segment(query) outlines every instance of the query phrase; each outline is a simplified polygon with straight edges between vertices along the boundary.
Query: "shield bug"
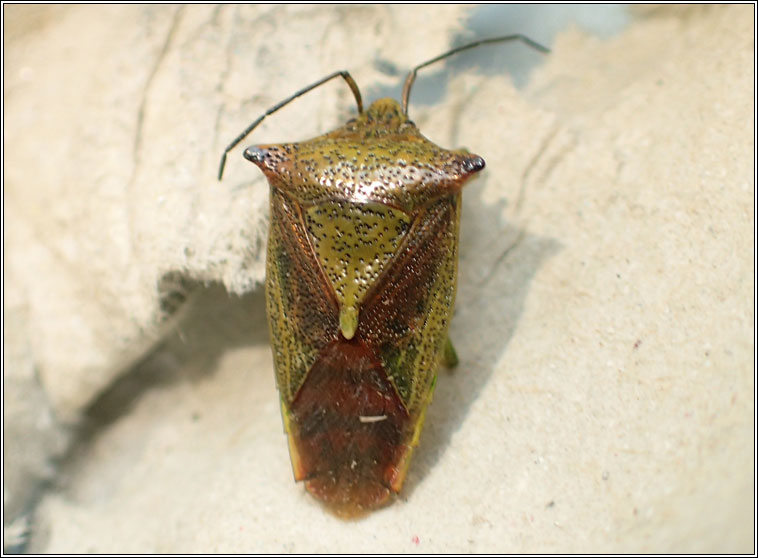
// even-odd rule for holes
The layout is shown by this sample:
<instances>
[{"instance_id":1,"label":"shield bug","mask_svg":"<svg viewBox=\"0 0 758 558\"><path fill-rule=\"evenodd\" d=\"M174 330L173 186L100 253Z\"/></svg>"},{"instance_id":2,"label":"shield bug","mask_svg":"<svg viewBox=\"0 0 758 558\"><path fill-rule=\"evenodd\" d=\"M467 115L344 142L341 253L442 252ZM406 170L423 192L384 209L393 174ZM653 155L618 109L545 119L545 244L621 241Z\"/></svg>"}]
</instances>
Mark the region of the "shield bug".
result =
<instances>
[{"instance_id":1,"label":"shield bug","mask_svg":"<svg viewBox=\"0 0 758 558\"><path fill-rule=\"evenodd\" d=\"M275 105L244 130L224 151L219 170L221 180L227 153L246 137L263 119L298 97L334 78L342 77L355 97L359 115L334 131L303 142L247 147L243 156L260 168L270 183L270 221L266 269L266 301L276 378L295 479L305 481L307 490L340 515L351 516L382 506L401 488L430 403L440 362L453 365L457 359L447 336L456 290L461 188L486 165L482 158L465 150L447 150L426 139L408 117L408 98L418 70L453 54L482 44L518 40L544 52L548 50L520 34L477 41L447 52L413 68L406 78L400 104L392 99L379 99L364 112L359 88L345 70L331 74Z\"/></svg>"}]
</instances>

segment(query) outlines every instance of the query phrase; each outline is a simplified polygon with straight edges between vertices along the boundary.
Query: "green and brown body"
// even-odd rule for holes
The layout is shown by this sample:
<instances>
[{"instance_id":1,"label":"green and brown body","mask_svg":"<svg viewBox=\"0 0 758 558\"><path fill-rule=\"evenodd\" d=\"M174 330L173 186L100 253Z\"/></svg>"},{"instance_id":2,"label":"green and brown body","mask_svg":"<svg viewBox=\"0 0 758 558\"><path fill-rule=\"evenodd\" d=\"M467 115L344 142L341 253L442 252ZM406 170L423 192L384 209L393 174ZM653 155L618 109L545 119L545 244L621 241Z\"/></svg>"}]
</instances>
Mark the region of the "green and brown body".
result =
<instances>
[{"instance_id":1,"label":"green and brown body","mask_svg":"<svg viewBox=\"0 0 758 558\"><path fill-rule=\"evenodd\" d=\"M444 150L424 138L392 99L381 99L340 129L305 142L251 147L244 154L264 171L272 189L266 289L267 309L282 410L296 480L304 480L309 491L342 515L352 515L380 506L400 490L432 393L445 345L455 297L461 190L465 182L485 165L481 158L468 152Z\"/></svg>"}]
</instances>

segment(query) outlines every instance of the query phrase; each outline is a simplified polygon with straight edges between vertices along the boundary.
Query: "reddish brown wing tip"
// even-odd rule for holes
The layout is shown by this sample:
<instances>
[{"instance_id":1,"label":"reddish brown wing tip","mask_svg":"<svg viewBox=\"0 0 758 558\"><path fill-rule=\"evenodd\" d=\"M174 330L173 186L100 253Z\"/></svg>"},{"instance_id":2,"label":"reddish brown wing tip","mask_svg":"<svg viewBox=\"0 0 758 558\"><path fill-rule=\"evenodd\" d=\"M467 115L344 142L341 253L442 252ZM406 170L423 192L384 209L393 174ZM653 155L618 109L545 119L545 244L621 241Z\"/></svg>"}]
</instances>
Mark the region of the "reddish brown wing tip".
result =
<instances>
[{"instance_id":1,"label":"reddish brown wing tip","mask_svg":"<svg viewBox=\"0 0 758 558\"><path fill-rule=\"evenodd\" d=\"M377 509L385 506L391 502L393 494L391 490L378 482L364 480L357 483L343 477L335 479L325 475L306 481L306 489L323 503L333 513L339 517L346 519L357 519Z\"/></svg>"},{"instance_id":2,"label":"reddish brown wing tip","mask_svg":"<svg viewBox=\"0 0 758 558\"><path fill-rule=\"evenodd\" d=\"M387 504L392 496L397 469L407 454L413 431L413 424L397 394L371 350L356 342L338 341L323 351L311 370L291 406L290 432L306 482L307 490L321 500L336 514L343 517L354 517Z\"/></svg>"}]
</instances>

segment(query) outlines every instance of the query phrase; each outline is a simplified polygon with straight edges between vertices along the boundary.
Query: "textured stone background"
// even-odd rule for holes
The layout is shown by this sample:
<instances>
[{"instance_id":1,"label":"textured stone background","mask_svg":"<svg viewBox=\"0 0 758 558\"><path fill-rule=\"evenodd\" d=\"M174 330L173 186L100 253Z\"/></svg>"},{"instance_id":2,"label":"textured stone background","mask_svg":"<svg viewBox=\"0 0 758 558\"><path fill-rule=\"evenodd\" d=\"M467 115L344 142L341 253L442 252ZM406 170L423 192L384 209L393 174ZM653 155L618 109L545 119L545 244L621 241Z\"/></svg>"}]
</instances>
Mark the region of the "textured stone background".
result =
<instances>
[{"instance_id":1,"label":"textured stone background","mask_svg":"<svg viewBox=\"0 0 758 558\"><path fill-rule=\"evenodd\" d=\"M462 7L381 7L5 6L4 234L4 547L48 552L435 552L752 552L754 475L754 35L752 6L644 9L615 38L601 39L571 28L554 37L548 58L527 52L523 90L513 89L506 68L491 75L465 71L465 60L430 69L419 81L412 117L428 137L446 147L464 146L486 158L487 171L465 191L458 304L452 332L462 363L453 374L443 371L405 490L397 503L361 521L345 523L325 513L292 479L275 391L261 289L268 189L252 167L233 152L224 182L214 181L219 153L245 124L291 92L339 67L349 69L368 97L394 90L407 66L445 51L473 13ZM302 139L335 127L353 111L348 89L335 82L267 120L249 143ZM495 65L518 46L492 50Z\"/></svg>"}]
</instances>

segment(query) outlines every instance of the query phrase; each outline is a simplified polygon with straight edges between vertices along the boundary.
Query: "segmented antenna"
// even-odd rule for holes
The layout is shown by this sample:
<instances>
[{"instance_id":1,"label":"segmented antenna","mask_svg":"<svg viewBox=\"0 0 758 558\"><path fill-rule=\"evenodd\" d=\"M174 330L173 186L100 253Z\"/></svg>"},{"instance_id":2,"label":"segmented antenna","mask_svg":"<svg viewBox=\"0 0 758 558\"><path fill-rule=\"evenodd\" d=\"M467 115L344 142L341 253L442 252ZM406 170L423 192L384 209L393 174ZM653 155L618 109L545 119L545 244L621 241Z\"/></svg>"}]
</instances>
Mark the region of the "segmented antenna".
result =
<instances>
[{"instance_id":1,"label":"segmented antenna","mask_svg":"<svg viewBox=\"0 0 758 558\"><path fill-rule=\"evenodd\" d=\"M222 155L219 167L218 180L222 178L228 152L235 147L248 135L268 116L302 95L337 77L342 77L350 88L355 98L359 113L363 113L363 106L360 91L352 76L346 71L337 71L298 91L269 109L242 132L226 147ZM512 34L512 35L483 39L457 47L414 67L409 73L404 83L401 100L403 113L407 116L410 92L418 71L423 68L460 52L483 45L517 40L543 53L550 53L549 49L521 34Z\"/></svg>"},{"instance_id":2,"label":"segmented antenna","mask_svg":"<svg viewBox=\"0 0 758 558\"><path fill-rule=\"evenodd\" d=\"M258 118L234 139L225 149L222 155L219 168L218 180L222 179L224 169L228 152L235 147L263 121L266 117L280 109L295 99L323 84L337 77L342 77L346 82L350 88L355 98L359 113L363 113L363 107L361 95L358 86L350 74L346 71L337 71L300 90L267 110L263 115Z\"/></svg>"},{"instance_id":3,"label":"segmented antenna","mask_svg":"<svg viewBox=\"0 0 758 558\"><path fill-rule=\"evenodd\" d=\"M402 93L402 108L403 114L408 115L408 104L411 88L415 80L418 70L458 53L470 49L483 45L502 42L507 42L517 40L543 53L550 53L549 49L521 34L512 34L512 35L483 39L454 48L415 67L410 71L405 81Z\"/></svg>"}]
</instances>

